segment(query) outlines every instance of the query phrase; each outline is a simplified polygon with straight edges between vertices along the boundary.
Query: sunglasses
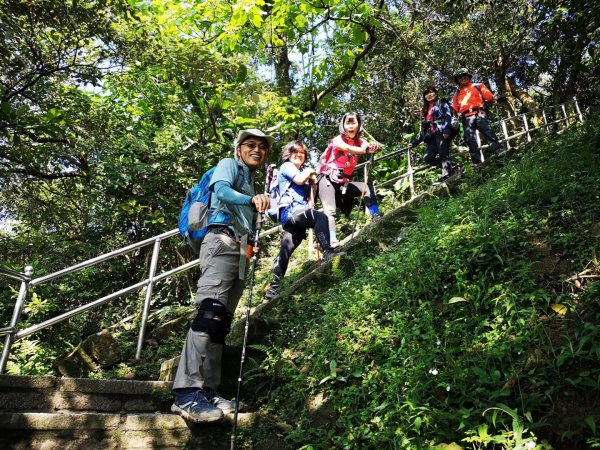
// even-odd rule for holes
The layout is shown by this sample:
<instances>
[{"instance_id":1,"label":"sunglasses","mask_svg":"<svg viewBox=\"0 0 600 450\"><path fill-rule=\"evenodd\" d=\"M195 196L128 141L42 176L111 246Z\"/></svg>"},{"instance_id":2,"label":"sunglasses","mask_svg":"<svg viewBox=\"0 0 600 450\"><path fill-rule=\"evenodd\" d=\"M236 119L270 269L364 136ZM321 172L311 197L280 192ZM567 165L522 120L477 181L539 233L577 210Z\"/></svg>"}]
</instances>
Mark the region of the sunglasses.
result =
<instances>
[{"instance_id":1,"label":"sunglasses","mask_svg":"<svg viewBox=\"0 0 600 450\"><path fill-rule=\"evenodd\" d=\"M243 143L239 145L244 145L248 147L251 150L253 150L257 148L257 147L262 151L268 151L268 146L264 144L258 144L254 142L250 142L246 143Z\"/></svg>"}]
</instances>

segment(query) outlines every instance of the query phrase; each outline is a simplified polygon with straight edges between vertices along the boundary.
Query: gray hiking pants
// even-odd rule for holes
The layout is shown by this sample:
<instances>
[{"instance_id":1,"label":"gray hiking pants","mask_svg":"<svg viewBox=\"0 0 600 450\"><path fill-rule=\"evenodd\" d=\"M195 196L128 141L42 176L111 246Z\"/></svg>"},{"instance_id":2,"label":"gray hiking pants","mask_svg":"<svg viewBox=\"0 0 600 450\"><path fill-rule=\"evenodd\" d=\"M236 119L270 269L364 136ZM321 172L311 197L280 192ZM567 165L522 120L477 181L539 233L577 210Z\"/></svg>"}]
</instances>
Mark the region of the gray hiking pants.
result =
<instances>
[{"instance_id":1,"label":"gray hiking pants","mask_svg":"<svg viewBox=\"0 0 600 450\"><path fill-rule=\"evenodd\" d=\"M215 234L209 232L204 239L200 251L200 263L201 273L195 300L196 308L206 299L215 299L224 304L229 312L233 314L243 293L244 281L239 278L240 256L240 244L230 237L223 234ZM193 331L190 327L183 347L178 368L174 382L173 389L197 387L201 389L206 388L217 389L221 381L221 361L223 348L222 344L213 343L207 333Z\"/></svg>"}]
</instances>

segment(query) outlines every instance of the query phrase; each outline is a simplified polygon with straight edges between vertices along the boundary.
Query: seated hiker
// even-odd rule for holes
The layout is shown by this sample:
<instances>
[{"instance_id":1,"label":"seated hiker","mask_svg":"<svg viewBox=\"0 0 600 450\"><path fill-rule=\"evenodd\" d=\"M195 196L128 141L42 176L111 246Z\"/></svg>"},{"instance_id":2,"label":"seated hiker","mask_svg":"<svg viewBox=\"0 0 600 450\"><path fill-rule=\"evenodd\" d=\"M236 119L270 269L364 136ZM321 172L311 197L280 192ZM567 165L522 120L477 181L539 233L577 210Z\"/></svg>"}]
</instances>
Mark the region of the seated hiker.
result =
<instances>
[{"instance_id":1,"label":"seated hiker","mask_svg":"<svg viewBox=\"0 0 600 450\"><path fill-rule=\"evenodd\" d=\"M335 247L338 242L336 235L335 221L336 209L339 208L347 217L352 210L355 198L364 195L364 200L373 221L378 221L381 216L373 184L369 180L366 186L363 182L356 182L352 181L353 172L358 162L360 155L373 154L379 149L376 142L370 143L361 137L362 123L360 115L354 111L344 114L339 124L340 134L332 140L320 160L321 164L318 187L319 191L319 197L322 203L324 211L329 220L330 241Z\"/></svg>"},{"instance_id":2,"label":"seated hiker","mask_svg":"<svg viewBox=\"0 0 600 450\"><path fill-rule=\"evenodd\" d=\"M316 183L316 170L306 165L308 154L306 146L298 139L287 144L284 149L281 158L282 164L278 172L278 180L280 196L279 203L279 221L283 227L283 231L279 253L274 262L273 277L271 285L266 294L267 299L272 299L279 294L281 281L285 275L291 255L306 236L306 230L314 227L317 240L323 251L323 261L327 261L340 253L335 253L330 244L328 221L326 214L316 210L310 200L311 184Z\"/></svg>"},{"instance_id":3,"label":"seated hiker","mask_svg":"<svg viewBox=\"0 0 600 450\"><path fill-rule=\"evenodd\" d=\"M221 381L221 361L225 338L229 332L234 312L243 293L245 274L248 268L245 244L255 231L255 213L267 211L270 206L270 199L267 195L254 193L254 174L267 160L274 138L256 129L240 131L235 143L235 158L224 158L218 164L210 180L210 186L213 191L210 208L219 212L220 222L212 221L200 247L200 275L195 300L197 315L193 321L186 337L173 385L176 398L170 410L188 420L199 423L216 421L235 409L235 403L222 397L217 391Z\"/></svg>"},{"instance_id":4,"label":"seated hiker","mask_svg":"<svg viewBox=\"0 0 600 450\"><path fill-rule=\"evenodd\" d=\"M422 120L419 135L409 144L409 148L416 146L423 142L426 144L424 155L424 159L426 163L433 166L440 167L442 171L441 176L437 181L441 183L453 175L453 169L449 154L449 150L452 139L456 136L456 131L452 130L451 126L452 112L450 103L444 98L438 98L438 93L435 87L429 86L423 92L423 97Z\"/></svg>"},{"instance_id":5,"label":"seated hiker","mask_svg":"<svg viewBox=\"0 0 600 450\"><path fill-rule=\"evenodd\" d=\"M476 137L476 131L479 131L489 142L493 152L497 154L501 152L503 148L491 126L488 117L488 113L489 105L493 104L494 100L494 96L490 90L482 83L471 83L472 76L466 68L461 68L454 74L454 79L458 86L458 92L453 96L452 105L457 114L460 116L464 130L464 138L469 148L472 163L476 165L480 164L485 160L482 152L478 145Z\"/></svg>"}]
</instances>

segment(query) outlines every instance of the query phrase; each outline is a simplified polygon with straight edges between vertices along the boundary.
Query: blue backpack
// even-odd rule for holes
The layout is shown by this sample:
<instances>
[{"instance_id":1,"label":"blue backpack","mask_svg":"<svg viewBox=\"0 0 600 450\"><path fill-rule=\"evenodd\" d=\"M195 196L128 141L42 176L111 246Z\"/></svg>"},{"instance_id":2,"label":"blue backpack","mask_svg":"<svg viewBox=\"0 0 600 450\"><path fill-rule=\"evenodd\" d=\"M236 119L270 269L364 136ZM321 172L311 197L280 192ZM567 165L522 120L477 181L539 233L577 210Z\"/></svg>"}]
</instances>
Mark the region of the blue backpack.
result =
<instances>
[{"instance_id":1,"label":"blue backpack","mask_svg":"<svg viewBox=\"0 0 600 450\"><path fill-rule=\"evenodd\" d=\"M188 244L198 253L202 242L208 230L208 224L221 224L228 225L232 223L232 218L230 214L223 210L210 209L211 195L210 185L215 166L206 171L202 176L197 184L188 190L179 217L178 226L180 233ZM243 182L243 173L239 169L235 183L234 189L239 190Z\"/></svg>"},{"instance_id":2,"label":"blue backpack","mask_svg":"<svg viewBox=\"0 0 600 450\"><path fill-rule=\"evenodd\" d=\"M201 243L207 232L208 226L208 219L211 196L210 183L215 167L213 167L204 173L197 184L188 190L179 217L178 226L180 233L184 239L195 251L199 251Z\"/></svg>"}]
</instances>

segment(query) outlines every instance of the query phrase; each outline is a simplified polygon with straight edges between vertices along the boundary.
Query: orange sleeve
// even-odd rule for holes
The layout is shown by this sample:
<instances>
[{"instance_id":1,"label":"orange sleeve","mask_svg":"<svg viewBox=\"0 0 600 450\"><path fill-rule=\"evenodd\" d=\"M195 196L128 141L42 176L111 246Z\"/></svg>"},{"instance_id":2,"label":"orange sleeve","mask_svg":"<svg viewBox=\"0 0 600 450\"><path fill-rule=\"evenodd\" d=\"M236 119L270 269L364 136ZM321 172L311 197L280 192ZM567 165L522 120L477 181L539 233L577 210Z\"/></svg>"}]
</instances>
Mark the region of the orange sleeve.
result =
<instances>
[{"instance_id":1,"label":"orange sleeve","mask_svg":"<svg viewBox=\"0 0 600 450\"><path fill-rule=\"evenodd\" d=\"M480 84L481 92L484 99L485 100L491 103L495 102L494 101L494 97L493 93L489 90L485 84L481 83Z\"/></svg>"}]
</instances>

